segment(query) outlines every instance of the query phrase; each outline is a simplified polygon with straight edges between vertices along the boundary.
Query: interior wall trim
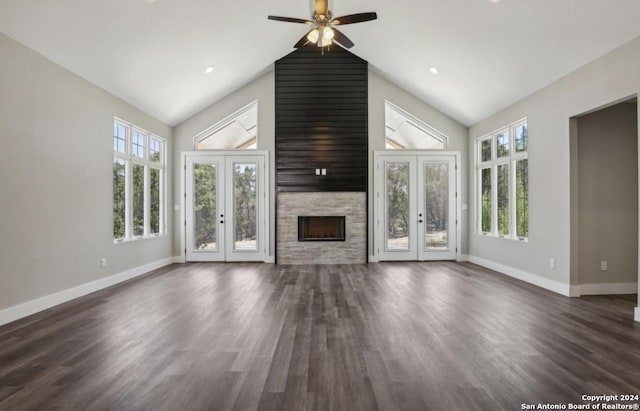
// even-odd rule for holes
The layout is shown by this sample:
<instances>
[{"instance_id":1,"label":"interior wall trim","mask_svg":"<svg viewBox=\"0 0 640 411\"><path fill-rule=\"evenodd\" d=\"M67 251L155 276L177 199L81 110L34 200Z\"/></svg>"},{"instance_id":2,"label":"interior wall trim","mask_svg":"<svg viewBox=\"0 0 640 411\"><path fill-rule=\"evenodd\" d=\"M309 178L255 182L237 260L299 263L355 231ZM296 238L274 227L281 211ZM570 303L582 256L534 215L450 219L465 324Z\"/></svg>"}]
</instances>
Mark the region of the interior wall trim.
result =
<instances>
[{"instance_id":1,"label":"interior wall trim","mask_svg":"<svg viewBox=\"0 0 640 411\"><path fill-rule=\"evenodd\" d=\"M635 321L640 322L640 307L635 307L634 313L634 317Z\"/></svg>"},{"instance_id":2,"label":"interior wall trim","mask_svg":"<svg viewBox=\"0 0 640 411\"><path fill-rule=\"evenodd\" d=\"M174 263L174 257L169 257L164 259L159 260L140 266L103 278L58 292L23 303L0 310L0 326L26 317L72 300L126 281L148 273L154 270Z\"/></svg>"},{"instance_id":3,"label":"interior wall trim","mask_svg":"<svg viewBox=\"0 0 640 411\"><path fill-rule=\"evenodd\" d=\"M565 284L558 281L551 280L532 273L527 272L508 266L478 257L469 255L467 260L470 262L498 272L500 273L537 286L557 293L569 297L573 297L578 296L569 284Z\"/></svg>"}]
</instances>

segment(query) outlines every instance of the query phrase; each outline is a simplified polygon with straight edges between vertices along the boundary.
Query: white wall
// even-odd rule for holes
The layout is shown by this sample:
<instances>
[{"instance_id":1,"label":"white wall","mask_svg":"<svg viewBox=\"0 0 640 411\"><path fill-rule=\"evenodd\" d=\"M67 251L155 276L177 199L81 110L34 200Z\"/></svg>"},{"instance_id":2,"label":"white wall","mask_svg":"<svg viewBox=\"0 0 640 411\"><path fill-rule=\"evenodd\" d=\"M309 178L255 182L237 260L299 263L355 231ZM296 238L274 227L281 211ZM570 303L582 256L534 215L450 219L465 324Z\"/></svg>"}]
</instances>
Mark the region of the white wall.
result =
<instances>
[{"instance_id":1,"label":"white wall","mask_svg":"<svg viewBox=\"0 0 640 411\"><path fill-rule=\"evenodd\" d=\"M160 260L171 258L171 232L166 237L114 245L112 226L112 133L114 115L125 119L167 139L171 148L171 128L91 84L0 33L0 193L0 310L78 286ZM107 257L107 268L100 268L100 257Z\"/></svg>"},{"instance_id":2,"label":"white wall","mask_svg":"<svg viewBox=\"0 0 640 411\"><path fill-rule=\"evenodd\" d=\"M269 150L271 158L271 211L271 246L270 255L274 256L275 242L274 226L275 194L273 183L275 179L275 170L273 154L275 147L275 79L274 72L270 71L264 75L202 111L175 127L174 132L174 163L179 164L181 152L194 149L193 138L200 132L257 98L259 106L258 129L258 150ZM373 173L373 150L381 150L385 148L384 137L384 100L387 99L450 137L449 150L462 151L461 172L466 176L467 154L467 128L449 117L439 112L370 70L369 75L369 149L370 173ZM373 178L369 177L369 224L373 224ZM181 239L176 234L173 251L175 255L180 255ZM174 204L180 204L180 187L177 182L174 187ZM369 228L369 255L373 254L373 236L375 230ZM174 228L177 234L180 229L180 212L174 212L175 220ZM468 190L464 178L461 192L464 204ZM463 239L466 237L466 213L462 217ZM174 172L175 181L179 182L180 170L177 166ZM462 253L466 252L466 242L463 240Z\"/></svg>"},{"instance_id":3,"label":"white wall","mask_svg":"<svg viewBox=\"0 0 640 411\"><path fill-rule=\"evenodd\" d=\"M472 127L469 133L469 153L472 153L475 139L513 121L527 117L529 129L529 193L530 231L528 243L479 236L475 233L475 212L471 212L471 230L469 238L469 251L471 255L527 274L568 287L570 283L570 145L570 118L579 114L620 101L640 92L640 37L598 59ZM556 258L556 269L550 268L549 258ZM473 166L469 171L469 180L473 181ZM532 62L532 64L554 64L550 62ZM474 185L470 184L470 195L474 194Z\"/></svg>"}]
</instances>

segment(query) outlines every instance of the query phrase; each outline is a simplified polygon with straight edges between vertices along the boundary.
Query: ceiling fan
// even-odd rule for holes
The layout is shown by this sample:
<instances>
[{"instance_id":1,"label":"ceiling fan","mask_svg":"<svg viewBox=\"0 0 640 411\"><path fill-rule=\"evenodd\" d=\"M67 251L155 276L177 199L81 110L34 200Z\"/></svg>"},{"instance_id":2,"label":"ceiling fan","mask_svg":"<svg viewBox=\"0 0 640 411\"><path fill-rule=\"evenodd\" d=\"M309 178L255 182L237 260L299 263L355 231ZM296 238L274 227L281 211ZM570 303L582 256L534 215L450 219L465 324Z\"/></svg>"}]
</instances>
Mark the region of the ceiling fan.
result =
<instances>
[{"instance_id":1,"label":"ceiling fan","mask_svg":"<svg viewBox=\"0 0 640 411\"><path fill-rule=\"evenodd\" d=\"M336 28L336 26L351 24L369 21L377 19L377 14L372 12L353 14L334 18L332 13L328 8L328 0L315 0L315 10L312 15L311 19L305 19L275 16L269 15L267 19L278 21L307 24L313 28L294 45L295 48L299 48L309 43L313 43L320 47L330 46L334 42L346 48L350 48L355 45L350 39Z\"/></svg>"}]
</instances>

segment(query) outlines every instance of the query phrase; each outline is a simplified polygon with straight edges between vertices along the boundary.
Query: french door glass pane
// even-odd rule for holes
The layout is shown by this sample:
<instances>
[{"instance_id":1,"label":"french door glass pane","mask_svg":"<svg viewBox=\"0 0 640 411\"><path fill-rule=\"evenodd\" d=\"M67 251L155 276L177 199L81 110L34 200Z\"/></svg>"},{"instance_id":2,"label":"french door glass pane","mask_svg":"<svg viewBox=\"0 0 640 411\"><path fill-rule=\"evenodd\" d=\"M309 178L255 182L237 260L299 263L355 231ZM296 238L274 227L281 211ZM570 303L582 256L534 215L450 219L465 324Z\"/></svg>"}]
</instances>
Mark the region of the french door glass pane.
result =
<instances>
[{"instance_id":1,"label":"french door glass pane","mask_svg":"<svg viewBox=\"0 0 640 411\"><path fill-rule=\"evenodd\" d=\"M448 196L449 192L449 175L447 163L425 163L424 168L424 194L425 202L424 206L425 212L425 251L434 250L448 249L448 210L449 200Z\"/></svg>"},{"instance_id":2,"label":"french door glass pane","mask_svg":"<svg viewBox=\"0 0 640 411\"><path fill-rule=\"evenodd\" d=\"M409 162L395 162L393 163L386 163L386 177L387 225L386 229L387 233L386 244L386 250L409 250L409 244Z\"/></svg>"},{"instance_id":3,"label":"french door glass pane","mask_svg":"<svg viewBox=\"0 0 640 411\"><path fill-rule=\"evenodd\" d=\"M510 231L509 216L509 164L497 165L497 206L498 228L498 234L502 236L508 236Z\"/></svg>"},{"instance_id":4,"label":"french door glass pane","mask_svg":"<svg viewBox=\"0 0 640 411\"><path fill-rule=\"evenodd\" d=\"M194 164L193 176L194 180L194 225L193 230L195 250L204 251L218 251L217 236L217 199L216 186L217 172L215 164Z\"/></svg>"},{"instance_id":5,"label":"french door glass pane","mask_svg":"<svg viewBox=\"0 0 640 411\"><path fill-rule=\"evenodd\" d=\"M133 219L133 236L144 236L144 193L145 189L144 184L144 165L133 164L132 169L133 178L132 181L133 199L132 203Z\"/></svg>"},{"instance_id":6,"label":"french door glass pane","mask_svg":"<svg viewBox=\"0 0 640 411\"><path fill-rule=\"evenodd\" d=\"M256 208L257 202L257 164L253 163L235 163L233 180L234 188L234 250L257 250L257 212Z\"/></svg>"}]
</instances>

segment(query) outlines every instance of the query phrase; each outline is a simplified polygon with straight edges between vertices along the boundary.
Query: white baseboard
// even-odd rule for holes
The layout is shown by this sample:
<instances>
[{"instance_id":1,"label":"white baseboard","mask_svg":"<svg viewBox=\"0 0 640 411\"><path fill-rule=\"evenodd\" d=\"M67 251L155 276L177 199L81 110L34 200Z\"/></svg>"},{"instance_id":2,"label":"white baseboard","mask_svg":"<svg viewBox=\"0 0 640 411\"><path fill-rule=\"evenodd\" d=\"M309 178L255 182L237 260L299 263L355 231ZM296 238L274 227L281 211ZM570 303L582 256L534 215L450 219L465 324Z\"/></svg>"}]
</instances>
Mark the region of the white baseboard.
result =
<instances>
[{"instance_id":1,"label":"white baseboard","mask_svg":"<svg viewBox=\"0 0 640 411\"><path fill-rule=\"evenodd\" d=\"M265 263L270 264L275 264L275 256L267 256L264 261Z\"/></svg>"},{"instance_id":2,"label":"white baseboard","mask_svg":"<svg viewBox=\"0 0 640 411\"><path fill-rule=\"evenodd\" d=\"M570 287L570 292L569 296L572 297L580 297L581 295L581 286L579 285L573 285L571 286Z\"/></svg>"},{"instance_id":3,"label":"white baseboard","mask_svg":"<svg viewBox=\"0 0 640 411\"><path fill-rule=\"evenodd\" d=\"M542 277L538 275L507 266L488 260L483 259L469 254L468 261L475 264L488 268L506 275L546 289L566 296L572 296L572 291L570 285Z\"/></svg>"},{"instance_id":4,"label":"white baseboard","mask_svg":"<svg viewBox=\"0 0 640 411\"><path fill-rule=\"evenodd\" d=\"M379 262L378 258L374 255L369 255L368 258L368 262L371 263L377 263Z\"/></svg>"},{"instance_id":5,"label":"white baseboard","mask_svg":"<svg viewBox=\"0 0 640 411\"><path fill-rule=\"evenodd\" d=\"M469 260L469 255L467 255L459 254L456 261L459 262L468 262Z\"/></svg>"},{"instance_id":6,"label":"white baseboard","mask_svg":"<svg viewBox=\"0 0 640 411\"><path fill-rule=\"evenodd\" d=\"M0 310L0 326L28 316L66 302L100 290L134 278L142 275L154 270L174 263L174 257L171 257L160 260L119 273L52 294Z\"/></svg>"},{"instance_id":7,"label":"white baseboard","mask_svg":"<svg viewBox=\"0 0 640 411\"><path fill-rule=\"evenodd\" d=\"M638 291L638 283L613 283L591 284L583 284L579 285L580 295L604 295L627 294L636 294Z\"/></svg>"},{"instance_id":8,"label":"white baseboard","mask_svg":"<svg viewBox=\"0 0 640 411\"><path fill-rule=\"evenodd\" d=\"M640 322L640 307L635 307L634 313L634 317L635 321Z\"/></svg>"}]
</instances>

